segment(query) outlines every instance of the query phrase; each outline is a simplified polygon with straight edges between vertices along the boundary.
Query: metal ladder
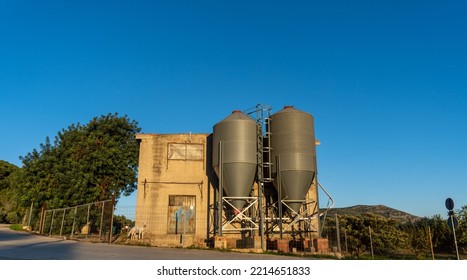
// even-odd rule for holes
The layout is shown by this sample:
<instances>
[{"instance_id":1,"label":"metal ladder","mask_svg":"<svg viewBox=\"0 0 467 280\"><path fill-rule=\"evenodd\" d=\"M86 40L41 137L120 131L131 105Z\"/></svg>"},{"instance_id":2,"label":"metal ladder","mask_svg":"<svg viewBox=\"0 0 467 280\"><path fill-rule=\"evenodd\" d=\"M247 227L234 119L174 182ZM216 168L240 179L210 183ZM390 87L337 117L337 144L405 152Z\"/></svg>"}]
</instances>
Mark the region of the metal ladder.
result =
<instances>
[{"instance_id":1,"label":"metal ladder","mask_svg":"<svg viewBox=\"0 0 467 280\"><path fill-rule=\"evenodd\" d=\"M245 110L244 113L254 120L257 124L257 155L258 171L257 175L258 177L258 181L263 183L272 182L272 167L273 163L271 161L270 133L268 128L269 124L270 116L272 107L267 105L259 104L252 108Z\"/></svg>"}]
</instances>

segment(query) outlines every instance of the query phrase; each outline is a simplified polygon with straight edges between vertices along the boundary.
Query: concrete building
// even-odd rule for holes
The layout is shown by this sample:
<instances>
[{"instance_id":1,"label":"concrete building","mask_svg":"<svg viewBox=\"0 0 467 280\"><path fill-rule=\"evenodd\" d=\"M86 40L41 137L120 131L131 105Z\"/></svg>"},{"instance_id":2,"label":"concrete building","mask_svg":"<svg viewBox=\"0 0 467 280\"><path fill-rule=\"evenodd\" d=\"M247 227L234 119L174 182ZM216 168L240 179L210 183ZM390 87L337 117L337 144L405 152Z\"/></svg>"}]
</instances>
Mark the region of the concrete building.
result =
<instances>
[{"instance_id":1,"label":"concrete building","mask_svg":"<svg viewBox=\"0 0 467 280\"><path fill-rule=\"evenodd\" d=\"M145 227L144 241L154 246L209 247L243 248L263 250L267 249L288 251L294 248L301 250L327 251L327 241L320 239L320 229L317 176L313 175L305 188L306 196L303 201L293 200L288 210L286 199L283 203L278 203L278 192L272 181L267 182L255 180L247 198L242 195L242 204L234 199L229 201L222 198L226 195L225 189L219 196L219 180L213 166L213 155L217 159L213 149L213 134L138 134L136 138L140 144L136 221L136 226ZM317 142L311 134L312 150ZM299 111L286 107L285 112L292 110L293 114ZM316 167L316 156L312 155L313 160ZM236 110L233 114L243 114ZM242 119L235 116L232 120ZM220 213L218 205L222 205ZM240 125L240 135L243 129ZM218 169L218 164L214 163Z\"/></svg>"},{"instance_id":2,"label":"concrete building","mask_svg":"<svg viewBox=\"0 0 467 280\"><path fill-rule=\"evenodd\" d=\"M204 246L207 235L208 226L209 186L211 179L211 167L207 166L208 162L207 157L207 143L209 134L139 134L135 137L140 143L136 221L137 226L146 227L146 237L153 246Z\"/></svg>"}]
</instances>

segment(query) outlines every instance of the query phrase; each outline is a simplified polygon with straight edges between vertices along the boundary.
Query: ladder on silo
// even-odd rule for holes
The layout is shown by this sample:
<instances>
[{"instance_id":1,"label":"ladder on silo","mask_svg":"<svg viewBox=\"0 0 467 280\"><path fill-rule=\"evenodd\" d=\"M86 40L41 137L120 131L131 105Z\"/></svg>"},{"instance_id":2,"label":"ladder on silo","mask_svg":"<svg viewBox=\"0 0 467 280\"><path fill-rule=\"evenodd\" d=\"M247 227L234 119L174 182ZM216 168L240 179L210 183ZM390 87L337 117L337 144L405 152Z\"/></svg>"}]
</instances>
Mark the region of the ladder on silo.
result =
<instances>
[{"instance_id":1,"label":"ladder on silo","mask_svg":"<svg viewBox=\"0 0 467 280\"><path fill-rule=\"evenodd\" d=\"M271 106L266 105L262 104L258 104L258 105L254 107L244 111L244 113L251 117L257 124L257 159L258 167L257 172L258 181L264 183L272 182L272 165L271 158L270 133L268 128L270 119L271 110Z\"/></svg>"},{"instance_id":2,"label":"ladder on silo","mask_svg":"<svg viewBox=\"0 0 467 280\"><path fill-rule=\"evenodd\" d=\"M261 237L261 246L264 251L266 250L266 243L264 239L265 229L264 221L265 222L263 203L264 191L264 184L267 183L272 182L272 170L271 153L269 125L270 116L272 107L267 105L259 104L257 106L244 111L244 112L257 123L257 169L258 191L258 203L259 233Z\"/></svg>"}]
</instances>

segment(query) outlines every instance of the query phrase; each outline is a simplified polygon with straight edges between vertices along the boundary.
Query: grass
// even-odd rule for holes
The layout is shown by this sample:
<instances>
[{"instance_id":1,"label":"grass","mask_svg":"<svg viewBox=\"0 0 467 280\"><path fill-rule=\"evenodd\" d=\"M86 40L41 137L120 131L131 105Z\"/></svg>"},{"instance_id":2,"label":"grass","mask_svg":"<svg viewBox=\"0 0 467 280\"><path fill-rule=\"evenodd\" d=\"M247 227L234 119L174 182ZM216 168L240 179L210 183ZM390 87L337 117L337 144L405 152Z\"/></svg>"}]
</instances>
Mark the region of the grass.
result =
<instances>
[{"instance_id":1,"label":"grass","mask_svg":"<svg viewBox=\"0 0 467 280\"><path fill-rule=\"evenodd\" d=\"M374 255L374 259L373 259L371 255L367 254L360 255L359 257L350 255L344 256L343 259L346 260L432 260L432 256L430 255L423 255L409 254L405 253L407 254L400 254L378 255ZM457 260L457 256L452 254L435 254L435 260ZM466 259L466 255L461 255L460 258L462 259Z\"/></svg>"},{"instance_id":2,"label":"grass","mask_svg":"<svg viewBox=\"0 0 467 280\"><path fill-rule=\"evenodd\" d=\"M23 230L23 226L20 224L12 224L8 227L12 230L21 231Z\"/></svg>"}]
</instances>

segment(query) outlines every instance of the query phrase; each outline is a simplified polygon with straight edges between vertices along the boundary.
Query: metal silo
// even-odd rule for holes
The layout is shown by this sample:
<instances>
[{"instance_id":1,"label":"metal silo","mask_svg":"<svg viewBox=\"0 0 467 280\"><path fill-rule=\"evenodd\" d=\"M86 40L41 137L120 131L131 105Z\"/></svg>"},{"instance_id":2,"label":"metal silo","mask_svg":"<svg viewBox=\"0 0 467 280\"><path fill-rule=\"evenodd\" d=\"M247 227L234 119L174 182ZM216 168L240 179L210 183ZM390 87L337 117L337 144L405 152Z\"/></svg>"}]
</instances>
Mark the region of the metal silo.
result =
<instances>
[{"instance_id":1,"label":"metal silo","mask_svg":"<svg viewBox=\"0 0 467 280\"><path fill-rule=\"evenodd\" d=\"M213 129L213 167L218 177L223 179L221 184L227 196L240 198L248 197L255 179L257 168L257 123L240 111L233 111L231 115L215 125ZM245 204L245 199L233 199L229 201L239 210L243 208ZM222 160L222 177L221 175L220 160L220 156Z\"/></svg>"},{"instance_id":2,"label":"metal silo","mask_svg":"<svg viewBox=\"0 0 467 280\"><path fill-rule=\"evenodd\" d=\"M313 116L287 105L284 109L276 113L271 116L270 125L272 156L273 161L278 160L276 169L274 185L279 190L279 186L281 186L282 199L293 211L298 212L311 186L316 174L316 153Z\"/></svg>"}]
</instances>

